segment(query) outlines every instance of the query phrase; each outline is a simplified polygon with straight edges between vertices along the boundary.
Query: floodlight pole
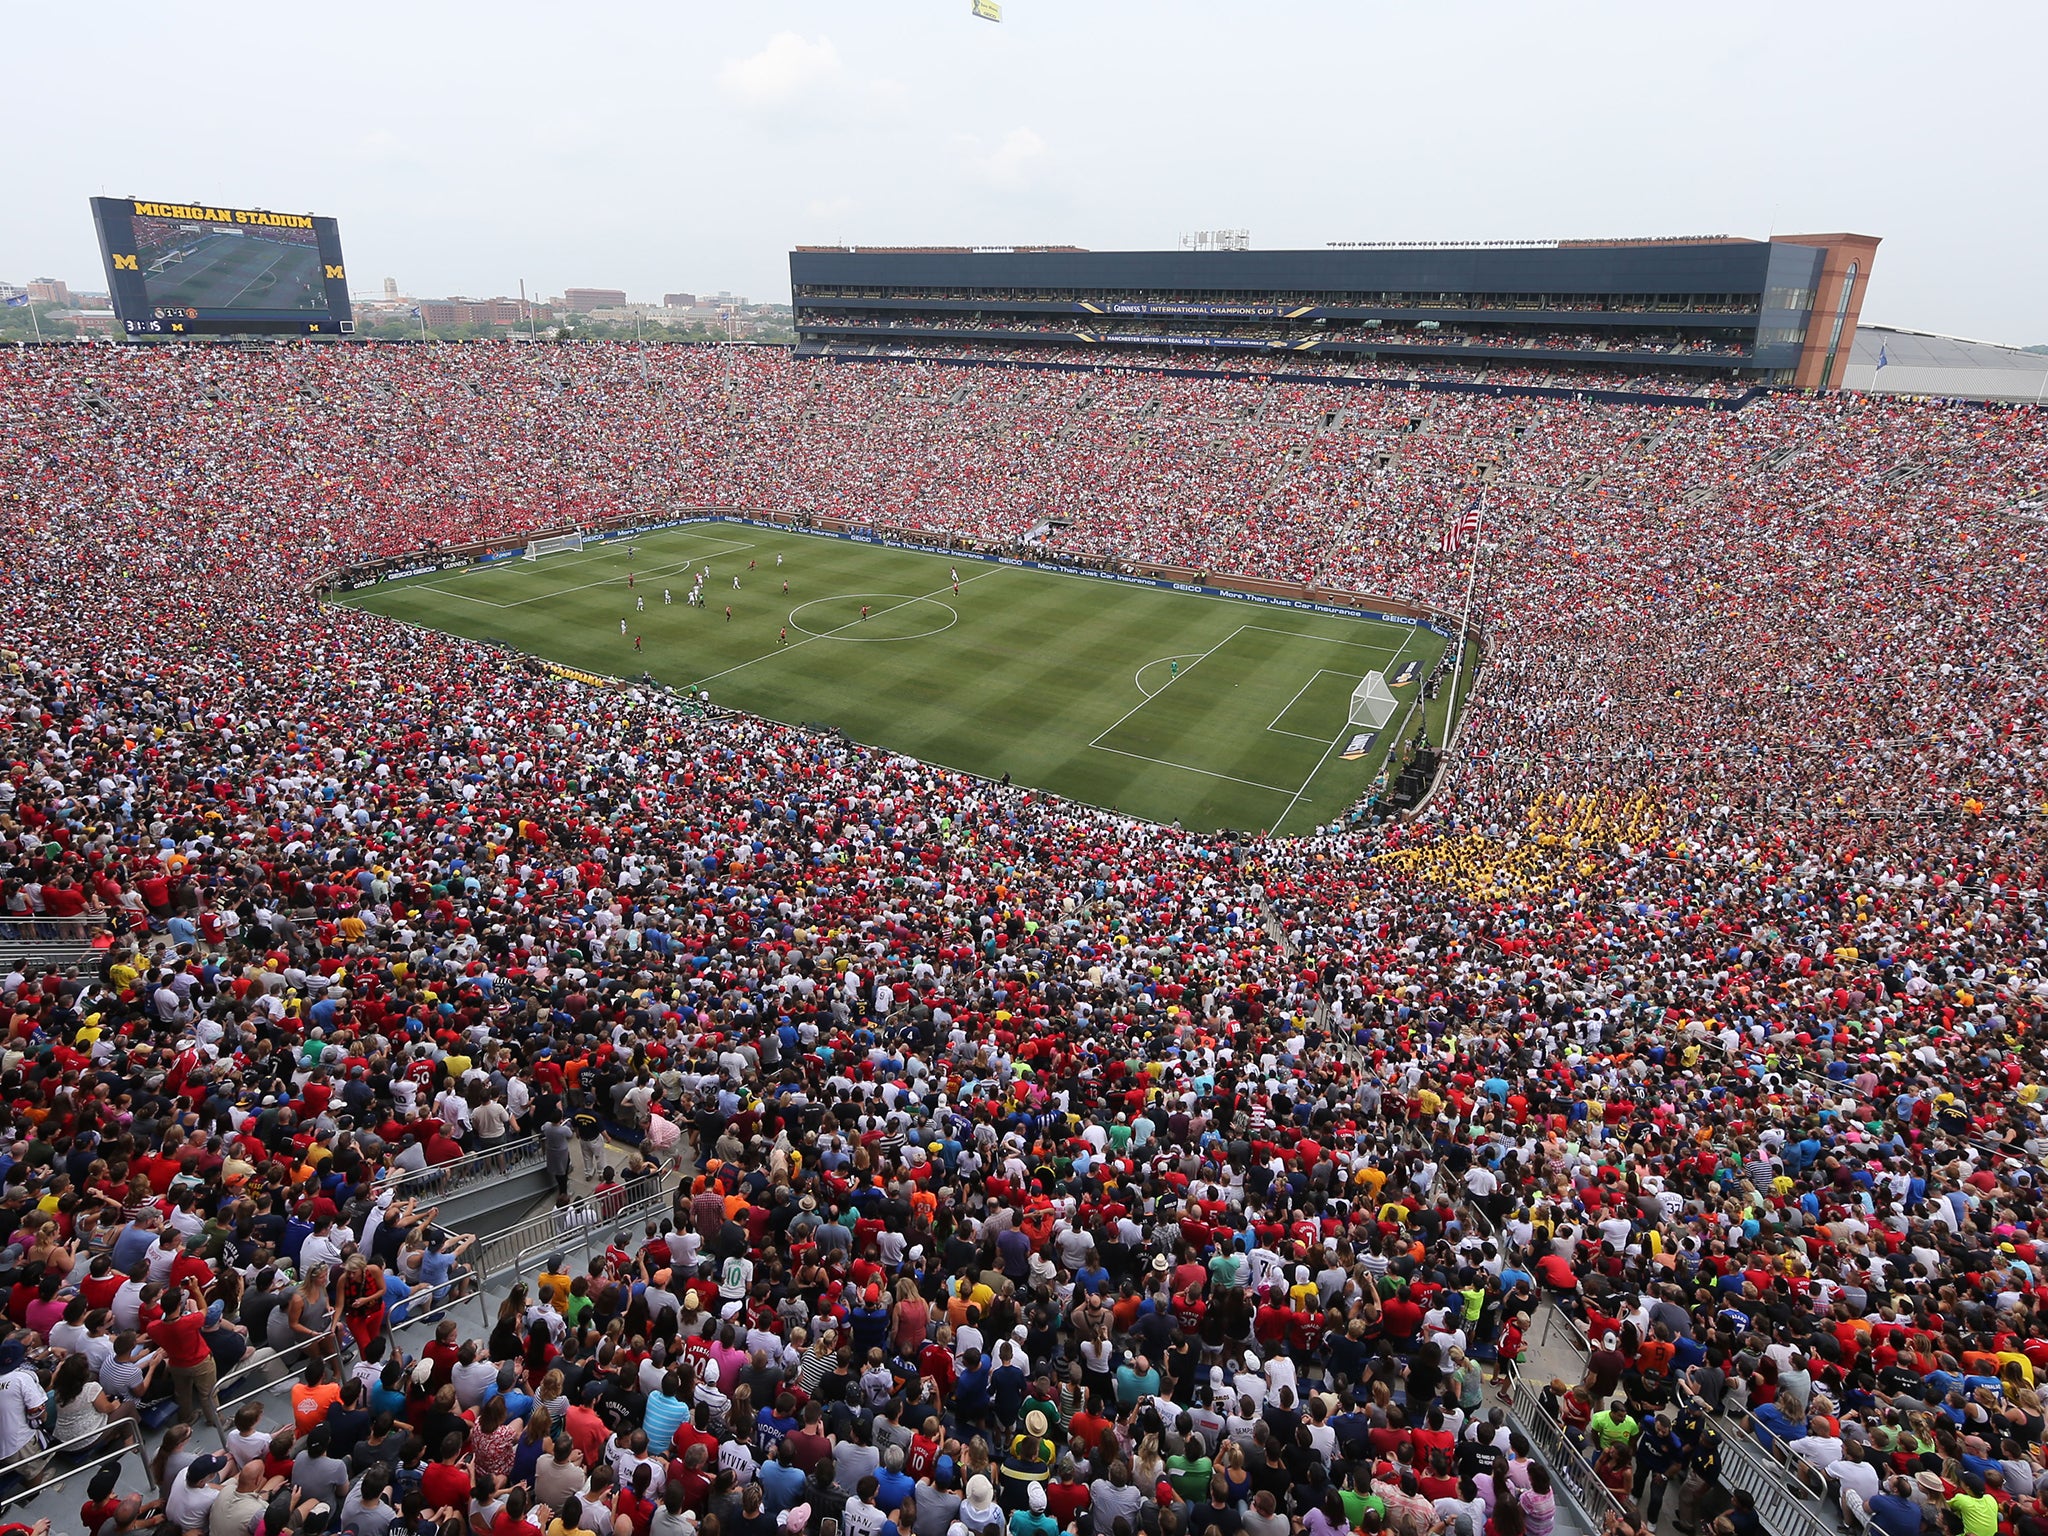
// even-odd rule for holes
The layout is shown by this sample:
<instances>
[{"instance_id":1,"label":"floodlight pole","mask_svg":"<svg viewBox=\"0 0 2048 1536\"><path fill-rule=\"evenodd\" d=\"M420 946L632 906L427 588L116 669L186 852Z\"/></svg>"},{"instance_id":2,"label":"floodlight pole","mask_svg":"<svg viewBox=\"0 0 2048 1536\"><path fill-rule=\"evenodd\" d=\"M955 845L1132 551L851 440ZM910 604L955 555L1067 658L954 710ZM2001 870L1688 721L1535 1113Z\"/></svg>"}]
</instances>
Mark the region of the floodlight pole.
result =
<instances>
[{"instance_id":1,"label":"floodlight pole","mask_svg":"<svg viewBox=\"0 0 2048 1536\"><path fill-rule=\"evenodd\" d=\"M1474 505L1479 515L1479 523L1474 528L1472 557L1470 562L1459 631L1458 652L1454 662L1454 674L1444 736L1444 749L1448 750L1456 724L1456 708L1465 653L1470 610L1483 531L1483 500Z\"/></svg>"}]
</instances>

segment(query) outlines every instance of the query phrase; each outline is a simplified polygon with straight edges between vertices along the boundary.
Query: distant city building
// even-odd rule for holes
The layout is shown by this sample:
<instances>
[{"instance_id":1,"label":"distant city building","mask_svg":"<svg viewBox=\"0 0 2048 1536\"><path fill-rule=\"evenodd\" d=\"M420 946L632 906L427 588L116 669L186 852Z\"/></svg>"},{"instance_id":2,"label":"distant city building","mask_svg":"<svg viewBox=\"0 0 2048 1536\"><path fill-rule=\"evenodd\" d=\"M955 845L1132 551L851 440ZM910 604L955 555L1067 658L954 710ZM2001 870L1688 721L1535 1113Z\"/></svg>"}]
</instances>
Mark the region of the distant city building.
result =
<instances>
[{"instance_id":1,"label":"distant city building","mask_svg":"<svg viewBox=\"0 0 2048 1536\"><path fill-rule=\"evenodd\" d=\"M384 298L387 302L395 302L399 296L399 289L395 278L387 276L382 280L382 287Z\"/></svg>"},{"instance_id":2,"label":"distant city building","mask_svg":"<svg viewBox=\"0 0 2048 1536\"><path fill-rule=\"evenodd\" d=\"M627 299L624 290L592 288L566 288L562 296L563 307L570 312L586 314L601 308L617 308L625 306Z\"/></svg>"},{"instance_id":3,"label":"distant city building","mask_svg":"<svg viewBox=\"0 0 2048 1536\"><path fill-rule=\"evenodd\" d=\"M507 326L525 324L529 317L535 325L552 323L554 309L548 304L533 302L523 307L519 300L502 296L486 299L469 298L457 296L446 299L424 299L419 302L420 319L428 326L467 325Z\"/></svg>"},{"instance_id":4,"label":"distant city building","mask_svg":"<svg viewBox=\"0 0 2048 1536\"><path fill-rule=\"evenodd\" d=\"M123 328L111 309L72 309L53 313L50 318L55 322L72 324L83 330L113 336L125 334Z\"/></svg>"},{"instance_id":5,"label":"distant city building","mask_svg":"<svg viewBox=\"0 0 2048 1536\"><path fill-rule=\"evenodd\" d=\"M21 285L0 281L0 301L24 296L26 292L25 288Z\"/></svg>"},{"instance_id":6,"label":"distant city building","mask_svg":"<svg viewBox=\"0 0 2048 1536\"><path fill-rule=\"evenodd\" d=\"M76 302L68 284L60 280L44 277L31 280L27 287L28 296L32 301L54 303L70 307Z\"/></svg>"},{"instance_id":7,"label":"distant city building","mask_svg":"<svg viewBox=\"0 0 2048 1536\"><path fill-rule=\"evenodd\" d=\"M669 293L662 296L662 307L668 309L687 309L694 308L698 302L695 294L685 293Z\"/></svg>"}]
</instances>

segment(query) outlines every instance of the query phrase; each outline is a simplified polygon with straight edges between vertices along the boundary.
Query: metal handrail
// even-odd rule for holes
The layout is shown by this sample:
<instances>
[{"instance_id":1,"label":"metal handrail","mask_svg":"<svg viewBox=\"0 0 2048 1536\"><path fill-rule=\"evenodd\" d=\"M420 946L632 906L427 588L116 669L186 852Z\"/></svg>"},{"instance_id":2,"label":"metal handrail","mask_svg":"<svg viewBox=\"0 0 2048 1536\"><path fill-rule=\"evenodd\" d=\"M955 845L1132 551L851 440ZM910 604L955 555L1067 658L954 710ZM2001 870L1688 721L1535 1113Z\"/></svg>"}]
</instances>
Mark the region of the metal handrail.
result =
<instances>
[{"instance_id":1,"label":"metal handrail","mask_svg":"<svg viewBox=\"0 0 2048 1536\"><path fill-rule=\"evenodd\" d=\"M1724 1486L1743 1489L1751 1495L1761 1525L1774 1536L1830 1536L1834 1523L1821 1517L1797 1488L1789 1486L1779 1466L1762 1447L1739 1435L1730 1435L1723 1438L1720 1479Z\"/></svg>"},{"instance_id":2,"label":"metal handrail","mask_svg":"<svg viewBox=\"0 0 2048 1536\"><path fill-rule=\"evenodd\" d=\"M0 951L18 963L45 966L76 964L82 957L93 954L103 937L114 931L108 914L52 917L18 913L0 913Z\"/></svg>"},{"instance_id":3,"label":"metal handrail","mask_svg":"<svg viewBox=\"0 0 2048 1536\"><path fill-rule=\"evenodd\" d=\"M1772 1450L1759 1441L1751 1424L1752 1416L1746 1408L1742 1413L1743 1433L1723 1435L1723 1483L1748 1490L1756 1502L1758 1516L1773 1536L1826 1536L1830 1526L1812 1510L1809 1501L1817 1497L1789 1475ZM1566 1343L1582 1361L1590 1357L1591 1345L1584 1327L1552 1302L1546 1330L1562 1319Z\"/></svg>"},{"instance_id":4,"label":"metal handrail","mask_svg":"<svg viewBox=\"0 0 2048 1536\"><path fill-rule=\"evenodd\" d=\"M474 1176L504 1174L541 1159L544 1155L539 1136L508 1141L497 1147L472 1152L444 1163L417 1170L396 1170L378 1178L374 1183L376 1190L400 1192L415 1184L468 1182Z\"/></svg>"},{"instance_id":5,"label":"metal handrail","mask_svg":"<svg viewBox=\"0 0 2048 1536\"><path fill-rule=\"evenodd\" d=\"M662 1187L636 1201L622 1206L616 1212L606 1215L597 1223L580 1223L573 1233L557 1232L555 1241L537 1244L515 1256L515 1266L520 1266L541 1255L580 1247L586 1259L594 1245L592 1234L604 1229L641 1221L649 1216L669 1211L672 1207L671 1191Z\"/></svg>"},{"instance_id":6,"label":"metal handrail","mask_svg":"<svg viewBox=\"0 0 2048 1536\"><path fill-rule=\"evenodd\" d=\"M108 914L49 915L28 913L0 912L0 937L8 940L41 938L47 942L64 941L76 935L87 940L109 929ZM52 931L39 935L17 934L8 931L17 928L30 928Z\"/></svg>"},{"instance_id":7,"label":"metal handrail","mask_svg":"<svg viewBox=\"0 0 2048 1536\"><path fill-rule=\"evenodd\" d=\"M541 1256L576 1251L586 1268L594 1245L593 1234L622 1224L635 1223L670 1209L671 1194L665 1186L596 1223L580 1223L574 1231L565 1232L556 1227L546 1240L537 1242L502 1259L479 1266L479 1296L486 1323L492 1322L491 1300L483 1291L491 1280L504 1273L521 1274Z\"/></svg>"},{"instance_id":8,"label":"metal handrail","mask_svg":"<svg viewBox=\"0 0 2048 1536\"><path fill-rule=\"evenodd\" d=\"M561 1228L559 1210L552 1210L480 1239L475 1262L480 1288L498 1276L521 1267L534 1256L571 1249L581 1243L587 1257L590 1223L579 1224L576 1230L566 1231ZM668 1173L664 1172L651 1193L601 1219L598 1226L614 1226L626 1222L636 1222L669 1209L671 1196Z\"/></svg>"},{"instance_id":9,"label":"metal handrail","mask_svg":"<svg viewBox=\"0 0 2048 1536\"><path fill-rule=\"evenodd\" d=\"M1529 1441L1532 1449L1552 1472L1553 1493L1561 1493L1576 1506L1586 1528L1595 1532L1606 1528L1608 1516L1628 1513L1621 1500L1602 1482L1585 1456L1566 1436L1561 1421L1526 1394L1520 1394L1509 1410L1510 1421L1518 1425Z\"/></svg>"},{"instance_id":10,"label":"metal handrail","mask_svg":"<svg viewBox=\"0 0 2048 1536\"><path fill-rule=\"evenodd\" d=\"M255 1357L217 1380L214 1391L216 1415L224 1449L226 1429L235 1408L284 1384L296 1373L296 1368L282 1376L272 1376L245 1392L227 1398L220 1395L221 1386L262 1371L268 1374L280 1361L334 1335L330 1331ZM122 1445L70 1466L0 1501L0 1510L32 1500L82 1474L119 1459L132 1452L143 1455L142 1427L138 1421ZM64 1456L74 1449L87 1449L117 1429L113 1424L79 1437L39 1448L18 1459L32 1461ZM399 1330L442 1318L469 1298L452 1298L391 1325L390 1331L394 1336Z\"/></svg>"},{"instance_id":11,"label":"metal handrail","mask_svg":"<svg viewBox=\"0 0 2048 1536\"><path fill-rule=\"evenodd\" d=\"M401 1330L431 1321L437 1322L467 1300L467 1296L450 1298L416 1314L408 1313L407 1317L390 1325L387 1331L394 1337ZM216 1384L216 1405L223 1412L262 1395L281 1384L287 1377L273 1377L234 1397L220 1398ZM274 1366L284 1355L310 1346L317 1340L307 1339L258 1361L251 1362L252 1366L267 1368ZM252 1374L248 1367L239 1367L234 1375Z\"/></svg>"},{"instance_id":12,"label":"metal handrail","mask_svg":"<svg viewBox=\"0 0 2048 1536\"><path fill-rule=\"evenodd\" d=\"M336 1336L331 1330L274 1350L254 1345L249 1359L215 1381L215 1406L225 1447L225 1430L233 1408L275 1389L298 1371L296 1362L285 1375L272 1374L280 1363ZM458 1266L446 1284L457 1286L473 1283L488 1313L489 1301L482 1293L490 1280L508 1268L518 1270L537 1255L580 1247L587 1261L594 1227L584 1223L574 1234L551 1230L555 1240L516 1250L503 1262ZM0 1501L0 1510L29 1501L79 1475L120 1459L131 1451L142 1454L142 1429L139 1422L125 1444L68 1467ZM664 1172L654 1191L603 1220L602 1226L639 1221L670 1208L670 1176ZM17 1459L28 1461L59 1457L94 1446L115 1427L110 1426L76 1438L38 1448ZM467 1294L450 1298L388 1325L391 1335L426 1322L437 1322L471 1299ZM512 1235L525 1233L541 1221L555 1222L551 1212L484 1239L485 1245L499 1244ZM267 1378L235 1396L222 1396L222 1388L260 1373Z\"/></svg>"}]
</instances>

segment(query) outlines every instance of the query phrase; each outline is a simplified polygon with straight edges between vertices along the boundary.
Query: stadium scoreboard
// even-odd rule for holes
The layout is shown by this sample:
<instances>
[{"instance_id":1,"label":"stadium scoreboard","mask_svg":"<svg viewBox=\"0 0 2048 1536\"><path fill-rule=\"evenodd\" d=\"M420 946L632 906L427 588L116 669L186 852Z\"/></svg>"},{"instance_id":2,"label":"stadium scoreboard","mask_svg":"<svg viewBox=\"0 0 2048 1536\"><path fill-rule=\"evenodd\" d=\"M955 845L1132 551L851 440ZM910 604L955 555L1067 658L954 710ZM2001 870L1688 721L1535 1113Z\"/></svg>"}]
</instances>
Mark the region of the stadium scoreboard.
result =
<instances>
[{"instance_id":1,"label":"stadium scoreboard","mask_svg":"<svg viewBox=\"0 0 2048 1536\"><path fill-rule=\"evenodd\" d=\"M333 218L256 209L99 197L91 201L114 313L130 339L170 339L182 336L232 334L345 335L354 329L337 224Z\"/></svg>"}]
</instances>

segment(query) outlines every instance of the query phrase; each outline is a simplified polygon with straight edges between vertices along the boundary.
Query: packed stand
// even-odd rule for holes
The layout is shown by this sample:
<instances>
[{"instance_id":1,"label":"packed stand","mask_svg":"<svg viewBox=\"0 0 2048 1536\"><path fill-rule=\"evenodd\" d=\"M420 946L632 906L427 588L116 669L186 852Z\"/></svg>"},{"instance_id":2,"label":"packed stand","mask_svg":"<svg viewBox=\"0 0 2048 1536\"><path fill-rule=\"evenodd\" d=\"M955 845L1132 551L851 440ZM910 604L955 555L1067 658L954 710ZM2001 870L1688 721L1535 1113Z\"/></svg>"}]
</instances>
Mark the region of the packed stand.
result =
<instances>
[{"instance_id":1,"label":"packed stand","mask_svg":"<svg viewBox=\"0 0 2048 1536\"><path fill-rule=\"evenodd\" d=\"M803 1536L1184 1536L1549 1536L1556 1495L1494 1393L1554 1411L1634 1520L1754 1529L1714 1472L1722 1436L1762 1434L1884 1535L2041 1536L2043 930L2040 527L2002 514L2048 474L2036 413L1773 397L1735 414L1155 375L794 362L758 351L590 347L26 352L0 362L7 710L0 857L8 917L84 916L106 931L93 963L5 976L9 1325L0 1345L0 1460L31 1483L56 1444L148 1449L148 1497L102 1473L65 1529ZM598 517L702 505L795 510L1000 541L1055 519L1057 548L1455 605L1474 556L1438 536L1477 501L1483 665L1444 791L1412 822L1239 844L1131 822L756 720L689 717L665 698L533 676L493 649L317 603L306 589L336 564ZM678 1168L673 1209L574 1274L550 1263L475 1341L392 1334L478 1279L395 1177L536 1133L563 1181L577 1157L605 1184L603 1132ZM266 1345L307 1360L286 1423L236 1416L204 1455L218 1375ZM1586 1329L1584 1381L1515 1381L1511 1363L1546 1297Z\"/></svg>"}]
</instances>

